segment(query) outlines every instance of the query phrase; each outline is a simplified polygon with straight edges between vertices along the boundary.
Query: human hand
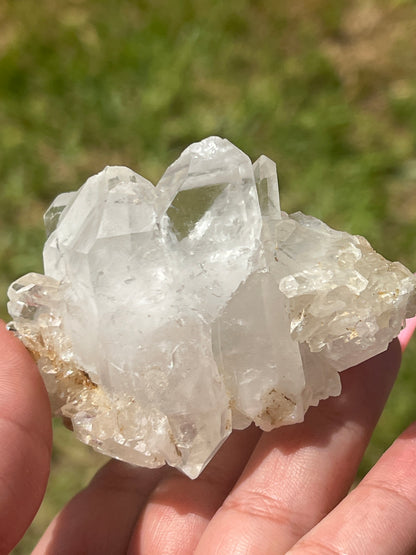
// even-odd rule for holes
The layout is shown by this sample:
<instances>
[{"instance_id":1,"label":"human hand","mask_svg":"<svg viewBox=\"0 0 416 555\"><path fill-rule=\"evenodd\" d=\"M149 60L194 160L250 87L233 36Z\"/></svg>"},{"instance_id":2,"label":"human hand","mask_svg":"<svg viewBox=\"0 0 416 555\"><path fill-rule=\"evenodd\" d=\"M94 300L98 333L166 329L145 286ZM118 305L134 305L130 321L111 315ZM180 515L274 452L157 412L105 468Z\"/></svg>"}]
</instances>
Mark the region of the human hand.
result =
<instances>
[{"instance_id":1,"label":"human hand","mask_svg":"<svg viewBox=\"0 0 416 555\"><path fill-rule=\"evenodd\" d=\"M346 496L372 432L392 386L400 363L400 346L397 339L386 352L342 374L343 390L341 397L329 399L308 411L304 423L275 430L266 434L253 427L233 434L199 478L193 481L173 469L146 470L112 460L100 470L87 488L75 497L53 521L33 554L148 554L226 554L307 553L390 554L413 553L416 546L416 425L411 426L393 445L356 489ZM6 345L0 365L2 382L16 384L6 387L7 414L27 415L24 405L36 407L36 418L19 417L24 425L4 430L12 445L21 445L10 453L8 466L0 462L1 488L17 487L24 465L17 470L11 467L14 459L26 461L39 487L32 493L33 483L25 485L25 495L0 496L0 529L11 545L18 538L9 531L13 516L21 512L25 496L25 514L32 515L40 498L39 490L45 486L48 462L46 456L35 452L37 443L27 442L26 433L19 431L31 426L49 447L50 433L47 404L34 364L18 341L1 328L0 344ZM19 534L30 519L20 517ZM23 382L29 391L24 395L19 388ZM19 411L14 413L13 396Z\"/></svg>"}]
</instances>

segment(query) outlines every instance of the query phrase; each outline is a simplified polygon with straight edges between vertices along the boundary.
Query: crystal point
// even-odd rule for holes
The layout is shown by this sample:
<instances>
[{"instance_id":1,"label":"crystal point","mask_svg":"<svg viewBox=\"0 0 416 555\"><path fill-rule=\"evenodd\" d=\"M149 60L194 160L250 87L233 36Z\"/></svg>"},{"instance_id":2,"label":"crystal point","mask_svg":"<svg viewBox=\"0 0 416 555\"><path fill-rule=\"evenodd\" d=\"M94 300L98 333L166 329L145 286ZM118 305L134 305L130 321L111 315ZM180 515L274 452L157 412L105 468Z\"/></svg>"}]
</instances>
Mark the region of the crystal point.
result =
<instances>
[{"instance_id":1,"label":"crystal point","mask_svg":"<svg viewBox=\"0 0 416 555\"><path fill-rule=\"evenodd\" d=\"M277 172L275 162L262 154L253 165L253 169L255 177L260 208L264 216L273 216L279 219L280 217L280 205Z\"/></svg>"},{"instance_id":2,"label":"crystal point","mask_svg":"<svg viewBox=\"0 0 416 555\"><path fill-rule=\"evenodd\" d=\"M195 479L232 431L253 423L265 430L302 421L307 408L341 392L339 372L383 351L400 330L404 319L416 313L415 276L398 262L389 262L375 252L364 238L333 230L315 218L298 213L289 216L281 211L275 162L262 155L253 165L247 155L225 139L211 137L190 145L166 171L156 186L126 167L108 167L88 180L78 191L59 195L44 216L48 235L44 250L45 275L28 274L10 285L8 309L13 319L12 327L35 356L50 396L53 413L70 419L77 437L97 450L130 463L153 468L168 463Z\"/></svg>"}]
</instances>

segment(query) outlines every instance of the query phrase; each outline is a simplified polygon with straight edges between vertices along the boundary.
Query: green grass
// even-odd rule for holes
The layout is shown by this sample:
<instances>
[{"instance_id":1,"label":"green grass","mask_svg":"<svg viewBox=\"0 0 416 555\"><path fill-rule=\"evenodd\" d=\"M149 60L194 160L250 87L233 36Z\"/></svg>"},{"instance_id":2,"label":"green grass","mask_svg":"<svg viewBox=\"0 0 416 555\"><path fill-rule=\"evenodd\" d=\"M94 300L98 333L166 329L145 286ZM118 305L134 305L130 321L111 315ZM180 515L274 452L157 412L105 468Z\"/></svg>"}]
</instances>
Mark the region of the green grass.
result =
<instances>
[{"instance_id":1,"label":"green grass","mask_svg":"<svg viewBox=\"0 0 416 555\"><path fill-rule=\"evenodd\" d=\"M78 188L88 176L111 164L126 164L154 182L185 146L210 134L224 135L254 158L264 152L278 163L283 208L288 211L302 210L325 220L330 225L366 236L387 258L400 260L416 271L416 165L415 152L416 104L415 40L416 6L413 1L385 0L375 2L316 0L272 3L266 0L156 1L69 0L63 1L6 0L0 7L0 315L7 319L5 307L7 284L28 271L41 271L42 213L57 193ZM99 459L74 441L58 425L52 480L42 511L16 553L27 553L52 514L88 480ZM416 354L413 346L406 355L401 376L359 473L366 472L394 437L415 417L413 363Z\"/></svg>"}]
</instances>

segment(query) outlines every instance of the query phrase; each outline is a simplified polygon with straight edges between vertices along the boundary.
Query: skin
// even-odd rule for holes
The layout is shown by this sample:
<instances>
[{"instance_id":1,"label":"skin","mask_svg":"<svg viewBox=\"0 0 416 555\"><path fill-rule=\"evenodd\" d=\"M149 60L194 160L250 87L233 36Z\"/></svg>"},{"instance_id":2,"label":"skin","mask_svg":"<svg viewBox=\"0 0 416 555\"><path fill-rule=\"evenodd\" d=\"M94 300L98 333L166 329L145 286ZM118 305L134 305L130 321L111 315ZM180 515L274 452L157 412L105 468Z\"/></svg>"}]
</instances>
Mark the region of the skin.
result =
<instances>
[{"instance_id":1,"label":"skin","mask_svg":"<svg viewBox=\"0 0 416 555\"><path fill-rule=\"evenodd\" d=\"M233 434L199 478L193 481L171 468L152 470L138 468L116 461L107 463L93 479L53 520L35 549L33 554L164 554L197 554L257 555L286 553L329 554L410 554L416 551L416 423L409 427L395 442L357 487L348 493L363 454L392 387L400 364L401 352L412 334L408 333L392 343L386 352L342 374L343 391L341 396L324 401L309 410L303 423L263 433L254 427ZM0 428L2 453L0 459L0 554L7 554L23 535L39 506L47 483L51 446L51 421L47 396L33 360L21 344L1 323L0 329Z\"/></svg>"}]
</instances>

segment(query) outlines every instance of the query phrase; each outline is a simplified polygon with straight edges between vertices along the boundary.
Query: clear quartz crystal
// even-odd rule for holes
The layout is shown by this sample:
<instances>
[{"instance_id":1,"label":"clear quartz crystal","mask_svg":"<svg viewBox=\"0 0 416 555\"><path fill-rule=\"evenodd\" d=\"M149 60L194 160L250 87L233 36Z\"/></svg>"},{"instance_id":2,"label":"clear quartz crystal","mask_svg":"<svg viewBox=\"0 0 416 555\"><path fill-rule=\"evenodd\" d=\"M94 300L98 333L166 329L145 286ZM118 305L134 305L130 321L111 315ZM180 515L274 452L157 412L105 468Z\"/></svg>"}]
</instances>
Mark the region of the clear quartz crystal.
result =
<instances>
[{"instance_id":1,"label":"clear quartz crystal","mask_svg":"<svg viewBox=\"0 0 416 555\"><path fill-rule=\"evenodd\" d=\"M44 215L48 237L44 250L45 275L28 274L10 285L8 306L14 330L34 355L48 389L54 413L70 419L76 436L97 450L133 464L154 468L168 463L195 479L234 428L243 429L253 422L264 430L302 421L308 407L341 392L339 372L383 351L400 330L404 319L416 313L415 278L400 262L389 262L375 252L364 238L333 230L315 218L298 213L289 216L280 210L276 165L263 155L253 164L245 154L225 139L211 137L189 146L167 170L156 186L126 167L108 167L88 180L77 192L60 194Z\"/></svg>"}]
</instances>

